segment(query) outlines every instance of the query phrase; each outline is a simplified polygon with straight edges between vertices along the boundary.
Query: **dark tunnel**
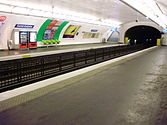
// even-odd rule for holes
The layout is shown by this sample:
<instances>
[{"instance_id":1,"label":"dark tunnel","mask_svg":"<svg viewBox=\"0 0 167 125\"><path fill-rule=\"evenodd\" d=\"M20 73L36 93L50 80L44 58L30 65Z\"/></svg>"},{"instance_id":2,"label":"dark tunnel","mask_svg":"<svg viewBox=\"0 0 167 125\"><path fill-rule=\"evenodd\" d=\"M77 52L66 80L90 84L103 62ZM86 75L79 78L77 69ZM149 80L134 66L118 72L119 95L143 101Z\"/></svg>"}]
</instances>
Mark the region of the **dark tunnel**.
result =
<instances>
[{"instance_id":1,"label":"dark tunnel","mask_svg":"<svg viewBox=\"0 0 167 125\"><path fill-rule=\"evenodd\" d=\"M157 39L160 39L161 37L161 32L155 28L153 27L142 25L138 26L136 26L131 28L126 31L125 36L126 37L128 37L128 44L132 45L139 44L152 45L156 45L157 41Z\"/></svg>"}]
</instances>

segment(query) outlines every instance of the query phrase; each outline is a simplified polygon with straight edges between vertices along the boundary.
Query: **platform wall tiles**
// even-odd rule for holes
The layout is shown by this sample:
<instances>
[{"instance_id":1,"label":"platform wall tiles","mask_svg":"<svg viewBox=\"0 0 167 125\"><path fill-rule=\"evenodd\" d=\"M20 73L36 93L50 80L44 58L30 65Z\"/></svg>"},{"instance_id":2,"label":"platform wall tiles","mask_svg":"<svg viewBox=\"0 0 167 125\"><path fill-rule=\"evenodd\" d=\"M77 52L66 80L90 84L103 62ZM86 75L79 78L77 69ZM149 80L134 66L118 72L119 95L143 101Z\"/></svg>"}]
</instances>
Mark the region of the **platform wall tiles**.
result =
<instances>
[{"instance_id":1,"label":"platform wall tiles","mask_svg":"<svg viewBox=\"0 0 167 125\"><path fill-rule=\"evenodd\" d=\"M119 42L119 32L117 31L114 32L114 30L110 35L107 41L110 42Z\"/></svg>"},{"instance_id":2,"label":"platform wall tiles","mask_svg":"<svg viewBox=\"0 0 167 125\"><path fill-rule=\"evenodd\" d=\"M91 24L78 23L74 22L76 23L71 23L68 25L75 25L80 26L80 27L77 32L74 38L66 38L60 37L60 41L63 41L59 44L65 45L66 44L79 44L94 43L98 43L102 42L102 38L104 33L107 32L110 27L102 26L95 25ZM93 33L91 34L95 33L94 34L98 33L99 35L98 37L94 37L84 38L84 34L87 33ZM62 35L66 32L64 31L63 30ZM69 27L67 26L64 30L65 30Z\"/></svg>"},{"instance_id":3,"label":"platform wall tiles","mask_svg":"<svg viewBox=\"0 0 167 125\"><path fill-rule=\"evenodd\" d=\"M4 25L0 27L0 35L1 33L0 37L1 35L0 40L0 48L3 49L7 49L7 41L10 40L11 40L11 38L12 32L16 24L21 24L34 25L33 31L34 30L38 31L39 28L46 19L47 18L42 18L29 16L17 15L14 14L0 13L0 16L6 16L7 18L5 22L5 24L2 24Z\"/></svg>"},{"instance_id":4,"label":"platform wall tiles","mask_svg":"<svg viewBox=\"0 0 167 125\"><path fill-rule=\"evenodd\" d=\"M64 28L61 32L59 40L61 41L60 45L72 44L76 44L93 43L97 43L101 42L103 37L106 37L102 34L105 34L108 30L111 27L106 26L102 26L90 24L74 22L73 21L69 21L70 23L66 26ZM39 29L42 25L47 19L47 18L38 17L28 16L12 14L4 13L0 13L0 16L6 16L7 18L4 23L0 25L0 49L7 49L7 41L12 39L11 38L12 32L16 24L23 24L30 25L34 25L33 31L34 30L38 31ZM69 25L75 25L81 26L77 32L77 36L76 34L74 38L63 38L63 36L65 32ZM87 32L92 32L92 31L100 34L98 38L83 38L84 33Z\"/></svg>"},{"instance_id":5,"label":"platform wall tiles","mask_svg":"<svg viewBox=\"0 0 167 125\"><path fill-rule=\"evenodd\" d=\"M163 45L167 46L167 33L165 33L162 35L161 44L162 45Z\"/></svg>"}]
</instances>

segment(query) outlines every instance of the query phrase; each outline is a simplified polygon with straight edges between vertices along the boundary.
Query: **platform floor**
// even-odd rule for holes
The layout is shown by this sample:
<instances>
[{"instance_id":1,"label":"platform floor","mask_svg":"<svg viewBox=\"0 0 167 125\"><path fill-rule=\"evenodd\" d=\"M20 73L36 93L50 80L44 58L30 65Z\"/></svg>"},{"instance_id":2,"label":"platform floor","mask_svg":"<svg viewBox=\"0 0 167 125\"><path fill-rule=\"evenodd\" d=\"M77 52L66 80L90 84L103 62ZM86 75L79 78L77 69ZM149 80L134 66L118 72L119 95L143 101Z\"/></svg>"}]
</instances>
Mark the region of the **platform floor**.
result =
<instances>
[{"instance_id":1,"label":"platform floor","mask_svg":"<svg viewBox=\"0 0 167 125\"><path fill-rule=\"evenodd\" d=\"M85 44L81 44L77 45L79 44L73 45L59 45L56 47L50 47L46 48L48 47L43 48L31 49L13 50L7 51L9 50L1 51L0 52L0 57L9 56L16 55L25 54L34 53L45 52L52 51L56 50L54 51L65 50L72 49L85 48L98 47L109 46L119 44L117 43L107 42L109 43L99 43Z\"/></svg>"},{"instance_id":2,"label":"platform floor","mask_svg":"<svg viewBox=\"0 0 167 125\"><path fill-rule=\"evenodd\" d=\"M0 113L0 125L167 125L167 57L167 47L160 47L146 54L133 59L120 65L113 67L107 66L103 68L106 70L92 74L91 74L84 79L76 81L71 85L55 91L53 91L46 95L26 103L7 110Z\"/></svg>"}]
</instances>

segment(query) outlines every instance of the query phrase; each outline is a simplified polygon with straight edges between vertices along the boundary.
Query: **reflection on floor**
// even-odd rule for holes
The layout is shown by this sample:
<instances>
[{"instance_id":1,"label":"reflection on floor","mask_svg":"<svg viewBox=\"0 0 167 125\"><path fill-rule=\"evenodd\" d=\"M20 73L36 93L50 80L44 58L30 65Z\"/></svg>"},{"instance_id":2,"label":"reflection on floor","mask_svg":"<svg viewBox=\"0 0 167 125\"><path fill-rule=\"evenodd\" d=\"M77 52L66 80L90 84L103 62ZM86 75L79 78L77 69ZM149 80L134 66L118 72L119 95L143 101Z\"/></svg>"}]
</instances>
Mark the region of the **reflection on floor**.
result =
<instances>
[{"instance_id":1,"label":"reflection on floor","mask_svg":"<svg viewBox=\"0 0 167 125\"><path fill-rule=\"evenodd\" d=\"M166 83L167 79L167 66L166 62L167 58L167 47L162 47L156 49L153 51L124 63L120 65L113 67L108 66L103 70L99 72L91 73L82 79L76 80L73 78L65 82L73 81L73 84L64 88L59 90L53 91L46 95L26 103L7 110L0 113L0 120L2 125L166 125L167 121L167 93L166 95L167 87Z\"/></svg>"}]
</instances>

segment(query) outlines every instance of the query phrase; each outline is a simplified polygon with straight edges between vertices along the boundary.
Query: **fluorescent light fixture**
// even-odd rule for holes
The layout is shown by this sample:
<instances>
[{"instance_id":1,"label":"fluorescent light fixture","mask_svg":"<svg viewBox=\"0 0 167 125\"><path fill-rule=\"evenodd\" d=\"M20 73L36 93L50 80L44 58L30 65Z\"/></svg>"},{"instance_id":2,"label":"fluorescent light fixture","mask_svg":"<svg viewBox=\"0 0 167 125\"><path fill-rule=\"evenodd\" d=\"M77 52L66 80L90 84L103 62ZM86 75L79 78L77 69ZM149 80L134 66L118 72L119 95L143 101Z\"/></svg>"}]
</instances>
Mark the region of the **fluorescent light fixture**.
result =
<instances>
[{"instance_id":1,"label":"fluorescent light fixture","mask_svg":"<svg viewBox=\"0 0 167 125\"><path fill-rule=\"evenodd\" d=\"M73 11L64 9L56 8L54 6L53 13L61 14L69 16L76 17L80 18L85 19L98 20L98 18L94 16L88 14L80 13Z\"/></svg>"},{"instance_id":2,"label":"fluorescent light fixture","mask_svg":"<svg viewBox=\"0 0 167 125\"><path fill-rule=\"evenodd\" d=\"M150 18L146 16L146 19L148 19Z\"/></svg>"},{"instance_id":3,"label":"fluorescent light fixture","mask_svg":"<svg viewBox=\"0 0 167 125\"><path fill-rule=\"evenodd\" d=\"M150 19L152 20L162 27L165 28L167 27L167 22L166 20L167 18L161 11L154 0L120 0L126 3L140 12Z\"/></svg>"},{"instance_id":4,"label":"fluorescent light fixture","mask_svg":"<svg viewBox=\"0 0 167 125\"><path fill-rule=\"evenodd\" d=\"M30 10L31 9L19 7L13 7L11 11L13 13L24 14L28 14Z\"/></svg>"},{"instance_id":5,"label":"fluorescent light fixture","mask_svg":"<svg viewBox=\"0 0 167 125\"><path fill-rule=\"evenodd\" d=\"M52 18L53 17L53 13L48 11L44 11L43 15L44 17L48 17Z\"/></svg>"},{"instance_id":6,"label":"fluorescent light fixture","mask_svg":"<svg viewBox=\"0 0 167 125\"><path fill-rule=\"evenodd\" d=\"M19 6L8 4L4 4L0 3L0 11L5 12L9 12L17 14L21 14L28 15L50 18L54 18L68 20L80 22L89 23L98 25L102 25L112 27L116 27L120 25L122 23L114 21L108 19L100 21L98 17L83 13L80 13L68 10L57 8L52 8L52 10L45 11L47 7L43 9L40 7L42 9L37 9L26 7L25 8L25 3L23 6ZM21 3L20 5L22 5Z\"/></svg>"},{"instance_id":7,"label":"fluorescent light fixture","mask_svg":"<svg viewBox=\"0 0 167 125\"><path fill-rule=\"evenodd\" d=\"M7 0L2 0L4 1L0 1L0 4L11 4L11 1Z\"/></svg>"},{"instance_id":8,"label":"fluorescent light fixture","mask_svg":"<svg viewBox=\"0 0 167 125\"><path fill-rule=\"evenodd\" d=\"M8 12L12 12L11 11L13 7L11 6L0 4L0 11Z\"/></svg>"},{"instance_id":9,"label":"fluorescent light fixture","mask_svg":"<svg viewBox=\"0 0 167 125\"><path fill-rule=\"evenodd\" d=\"M116 27L120 25L121 23L121 22L110 20L112 19L104 19L101 21L109 25Z\"/></svg>"},{"instance_id":10,"label":"fluorescent light fixture","mask_svg":"<svg viewBox=\"0 0 167 125\"><path fill-rule=\"evenodd\" d=\"M30 10L28 14L30 15L39 16L41 17L44 16L43 11L39 10Z\"/></svg>"},{"instance_id":11,"label":"fluorescent light fixture","mask_svg":"<svg viewBox=\"0 0 167 125\"><path fill-rule=\"evenodd\" d=\"M64 19L66 19L66 15L61 14L53 13L53 18Z\"/></svg>"}]
</instances>

